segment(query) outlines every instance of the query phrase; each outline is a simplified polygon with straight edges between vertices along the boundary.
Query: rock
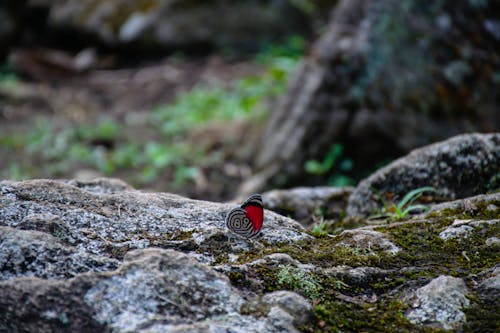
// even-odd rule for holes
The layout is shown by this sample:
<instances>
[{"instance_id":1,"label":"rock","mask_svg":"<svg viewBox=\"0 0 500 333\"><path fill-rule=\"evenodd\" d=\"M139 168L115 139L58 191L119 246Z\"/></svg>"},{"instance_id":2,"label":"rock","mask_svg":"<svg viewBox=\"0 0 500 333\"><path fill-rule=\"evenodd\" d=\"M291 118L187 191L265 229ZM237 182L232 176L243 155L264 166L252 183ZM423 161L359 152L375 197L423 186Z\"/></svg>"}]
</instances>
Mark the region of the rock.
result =
<instances>
[{"instance_id":1,"label":"rock","mask_svg":"<svg viewBox=\"0 0 500 333\"><path fill-rule=\"evenodd\" d=\"M415 324L422 325L434 326L445 329L453 329L458 327L466 321L466 318L463 309L469 306L470 303L466 296L470 292L462 279L443 275L434 279L426 285L416 290L411 308L406 314L406 318L411 322Z\"/></svg>"},{"instance_id":2,"label":"rock","mask_svg":"<svg viewBox=\"0 0 500 333\"><path fill-rule=\"evenodd\" d=\"M70 239L74 240L75 251L82 251L92 254L120 257L129 250L154 246L182 249L189 251L200 248L209 253L215 251L232 252L231 248L247 249L250 243L235 237L229 243L224 222L225 215L234 205L192 200L166 193L147 193L131 190L124 182L102 179L90 182L35 180L20 182L0 181L0 225L15 227L30 214L37 213L39 219L46 219L46 225L43 220L35 223L23 222L24 226L30 226L36 230L47 231L47 225L53 222L57 216L61 239L71 243ZM266 210L262 236L255 241L273 244L285 243L310 238L297 222Z\"/></svg>"},{"instance_id":3,"label":"rock","mask_svg":"<svg viewBox=\"0 0 500 333\"><path fill-rule=\"evenodd\" d=\"M106 271L116 269L119 263L118 260L102 256L93 255L66 245L59 239L42 232L27 230L19 230L7 227L0 227L0 281L7 280L22 276L49 279L67 279L88 271Z\"/></svg>"},{"instance_id":4,"label":"rock","mask_svg":"<svg viewBox=\"0 0 500 333\"><path fill-rule=\"evenodd\" d=\"M481 297L495 304L500 305L500 268L497 264L497 266L480 275L486 275L487 277L482 280L476 287L476 289Z\"/></svg>"},{"instance_id":5,"label":"rock","mask_svg":"<svg viewBox=\"0 0 500 333\"><path fill-rule=\"evenodd\" d=\"M96 178L87 181L79 180L70 180L67 182L68 184L85 190L91 192L99 194L107 194L133 190L133 187L128 184L121 179L107 178Z\"/></svg>"},{"instance_id":6,"label":"rock","mask_svg":"<svg viewBox=\"0 0 500 333\"><path fill-rule=\"evenodd\" d=\"M310 224L315 221L311 218L314 216L320 216L326 219L340 219L345 212L348 199L354 188L348 187L339 188L331 187L300 187L298 188L283 190L274 190L263 193L263 199L266 208L285 216L289 216L305 225Z\"/></svg>"},{"instance_id":7,"label":"rock","mask_svg":"<svg viewBox=\"0 0 500 333\"><path fill-rule=\"evenodd\" d=\"M272 307L274 306L278 306L290 315L293 319L295 326L299 326L304 324L308 321L312 314L312 307L310 303L304 298L296 293L288 291L276 291L264 295L262 301Z\"/></svg>"},{"instance_id":8,"label":"rock","mask_svg":"<svg viewBox=\"0 0 500 333\"><path fill-rule=\"evenodd\" d=\"M133 43L154 49L192 46L217 47L233 47L239 50L246 49L255 49L262 44L284 36L308 33L311 29L310 18L302 11L288 1L275 1L271 2L261 1L254 2L242 1L192 1L188 3L179 0L130 2L122 0L113 0L97 3L83 2L74 0L54 1L37 1L37 6L45 7L49 11L48 24L51 28L70 28L83 35L92 33L109 46L126 45ZM35 1L30 1L33 6Z\"/></svg>"},{"instance_id":9,"label":"rock","mask_svg":"<svg viewBox=\"0 0 500 333\"><path fill-rule=\"evenodd\" d=\"M392 255L397 254L401 249L389 240L385 234L380 232L366 229L355 229L353 230L344 230L339 236L340 241L334 246L347 246L356 250L366 251L368 253L384 252Z\"/></svg>"},{"instance_id":10,"label":"rock","mask_svg":"<svg viewBox=\"0 0 500 333\"><path fill-rule=\"evenodd\" d=\"M184 254L171 250L147 249L132 251L126 255L123 263L118 270L106 273L87 273L65 281L42 280L35 278L21 278L0 282L0 308L4 309L0 314L0 331L32 331L36 327L36 332L97 331L130 332L134 331L155 332L178 332L187 327L196 327L200 331L283 332L283 323L275 324L276 317L256 318L239 312L244 301L236 289L231 286L227 278ZM284 302L290 306L289 312L299 307L300 301L295 296L294 301ZM290 323L285 327L294 331L294 326Z\"/></svg>"},{"instance_id":11,"label":"rock","mask_svg":"<svg viewBox=\"0 0 500 333\"><path fill-rule=\"evenodd\" d=\"M496 237L491 237L487 239L486 238L485 244L488 246L494 247L496 246L500 246L500 238Z\"/></svg>"},{"instance_id":12,"label":"rock","mask_svg":"<svg viewBox=\"0 0 500 333\"><path fill-rule=\"evenodd\" d=\"M323 270L323 273L327 275L332 276L350 285L366 286L369 282L376 281L385 277L392 273L392 270L387 270L381 269L377 267L355 267L355 268L348 266L337 266Z\"/></svg>"},{"instance_id":13,"label":"rock","mask_svg":"<svg viewBox=\"0 0 500 333\"><path fill-rule=\"evenodd\" d=\"M452 225L448 227L439 234L439 237L444 240L455 239L457 238L464 239L468 238L470 234L474 231L484 230L489 227L493 227L500 224L500 219L495 219L491 220L455 220ZM487 244L488 240L485 241Z\"/></svg>"},{"instance_id":14,"label":"rock","mask_svg":"<svg viewBox=\"0 0 500 333\"><path fill-rule=\"evenodd\" d=\"M436 198L451 200L482 194L499 187L500 159L500 134L464 134L414 151L379 170L366 179L360 182L350 197L347 209L348 216L367 216L381 210L384 204L377 199L378 194L387 200L386 196L390 196L394 202L399 202L409 191L426 186L432 186L437 190Z\"/></svg>"},{"instance_id":15,"label":"rock","mask_svg":"<svg viewBox=\"0 0 500 333\"><path fill-rule=\"evenodd\" d=\"M432 205L428 211L420 217L425 218L430 218L435 215L446 217L451 212L457 214L464 213L471 216L475 216L477 214L486 214L494 219L500 216L500 209L496 204L500 203L500 192L496 192L489 194L484 194L449 202L445 202L440 204ZM486 206L486 209L481 208Z\"/></svg>"},{"instance_id":16,"label":"rock","mask_svg":"<svg viewBox=\"0 0 500 333\"><path fill-rule=\"evenodd\" d=\"M439 235L440 238L444 240L454 239L458 238L465 239L469 236L470 232L474 230L474 228L470 226L466 225L462 225L458 226L453 226L449 227L441 232Z\"/></svg>"}]
</instances>

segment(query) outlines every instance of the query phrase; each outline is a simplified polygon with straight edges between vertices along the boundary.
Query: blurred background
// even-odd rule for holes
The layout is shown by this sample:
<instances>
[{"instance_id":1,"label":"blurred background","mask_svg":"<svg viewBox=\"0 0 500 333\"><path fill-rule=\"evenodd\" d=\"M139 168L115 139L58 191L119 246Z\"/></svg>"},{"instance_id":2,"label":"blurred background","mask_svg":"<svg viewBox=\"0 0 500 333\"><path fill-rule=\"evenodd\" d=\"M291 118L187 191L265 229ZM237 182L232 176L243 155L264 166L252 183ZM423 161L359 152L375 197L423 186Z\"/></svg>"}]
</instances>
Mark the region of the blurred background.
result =
<instances>
[{"instance_id":1,"label":"blurred background","mask_svg":"<svg viewBox=\"0 0 500 333\"><path fill-rule=\"evenodd\" d=\"M141 189L172 192L209 200L226 200L250 192L304 185L351 186L382 166L413 149L460 133L500 131L500 2L496 0L443 0L431 2L418 0L136 0L9 0L0 2L0 179L118 177Z\"/></svg>"}]
</instances>

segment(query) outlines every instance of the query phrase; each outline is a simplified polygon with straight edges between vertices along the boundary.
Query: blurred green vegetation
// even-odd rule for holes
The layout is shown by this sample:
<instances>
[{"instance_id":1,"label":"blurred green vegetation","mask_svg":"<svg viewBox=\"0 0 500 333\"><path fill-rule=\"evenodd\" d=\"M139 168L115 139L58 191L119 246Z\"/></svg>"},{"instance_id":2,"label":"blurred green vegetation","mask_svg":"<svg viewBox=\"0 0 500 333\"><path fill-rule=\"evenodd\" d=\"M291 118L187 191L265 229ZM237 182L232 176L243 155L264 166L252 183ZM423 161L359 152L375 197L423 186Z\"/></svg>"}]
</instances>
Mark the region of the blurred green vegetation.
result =
<instances>
[{"instance_id":1,"label":"blurred green vegetation","mask_svg":"<svg viewBox=\"0 0 500 333\"><path fill-rule=\"evenodd\" d=\"M13 68L12 64L8 61L3 62L5 63L0 64L0 87L10 87L15 86L18 82L18 78L13 69Z\"/></svg>"},{"instance_id":2,"label":"blurred green vegetation","mask_svg":"<svg viewBox=\"0 0 500 333\"><path fill-rule=\"evenodd\" d=\"M284 45L269 45L253 59L264 69L260 74L238 79L227 85L197 86L180 96L171 104L159 106L153 109L147 117L148 125L148 138L142 139L129 125L122 123L111 117L98 119L91 123L67 125L59 129L50 118L41 116L35 119L33 127L27 131L11 133L0 133L0 156L6 157L0 171L0 179L20 179L44 177L71 177L76 168L94 170L104 175L119 177L138 187L153 187L159 184L168 184L168 190L179 190L198 175L198 166L208 159L218 159L222 155L205 151L200 144L185 139L191 131L218 122L226 123L237 120L259 121L267 114L270 101L283 92L289 75L293 72L302 56L305 44L301 37L292 37ZM17 79L7 66L0 68L0 81L13 82Z\"/></svg>"},{"instance_id":3,"label":"blurred green vegetation","mask_svg":"<svg viewBox=\"0 0 500 333\"><path fill-rule=\"evenodd\" d=\"M350 158L343 156L344 147L339 143L334 143L322 161L314 160L309 160L305 162L304 167L305 170L308 174L318 176L327 176L327 185L332 186L342 186L353 185L355 184L355 180L347 175L353 169L353 163Z\"/></svg>"}]
</instances>

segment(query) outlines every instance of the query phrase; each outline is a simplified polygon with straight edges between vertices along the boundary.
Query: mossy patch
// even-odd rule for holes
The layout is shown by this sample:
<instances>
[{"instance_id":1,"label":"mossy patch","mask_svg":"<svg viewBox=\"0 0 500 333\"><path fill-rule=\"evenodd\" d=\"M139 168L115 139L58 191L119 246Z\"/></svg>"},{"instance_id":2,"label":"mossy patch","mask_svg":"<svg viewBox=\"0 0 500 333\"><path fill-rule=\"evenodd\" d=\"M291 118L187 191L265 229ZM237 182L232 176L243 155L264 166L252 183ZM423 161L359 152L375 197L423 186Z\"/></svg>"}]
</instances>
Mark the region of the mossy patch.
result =
<instances>
[{"instance_id":1,"label":"mossy patch","mask_svg":"<svg viewBox=\"0 0 500 333\"><path fill-rule=\"evenodd\" d=\"M476 274L492 267L500 262L500 252L485 244L486 239L500 234L500 225L495 223L476 226L468 237L445 241L439 237L440 232L450 226L455 219L471 218L475 220L493 217L487 210L489 203L484 205L476 204L474 212L446 211L431 215L425 220L410 220L406 222L374 227L375 230L383 233L402 250L394 255L371 249L365 249L348 246L338 246L343 237L327 235L290 244L275 246L268 244L264 247L241 253L239 260L241 264L253 261L271 253L285 253L304 264L313 264L316 268L301 274L300 268L282 266L270 267L263 265L252 269L250 274L261 282L263 287L261 292L269 292L277 290L288 290L297 292L310 299L314 307L314 318L300 329L305 332L446 332L442 329L412 325L404 316L407 306L399 299L404 293L424 285L437 276L444 274L462 278L468 282L471 274ZM472 305L467 311L467 323L464 327L464 331L493 331L498 322L498 306L471 299ZM373 267L381 269L381 273L359 280L349 278L349 274L327 274L329 268L344 265L351 267ZM230 277L232 282L239 287L248 287L247 272L239 272ZM313 292L307 288L308 284L299 277L306 273L308 281L313 281ZM492 203L499 207L500 203Z\"/></svg>"}]
</instances>

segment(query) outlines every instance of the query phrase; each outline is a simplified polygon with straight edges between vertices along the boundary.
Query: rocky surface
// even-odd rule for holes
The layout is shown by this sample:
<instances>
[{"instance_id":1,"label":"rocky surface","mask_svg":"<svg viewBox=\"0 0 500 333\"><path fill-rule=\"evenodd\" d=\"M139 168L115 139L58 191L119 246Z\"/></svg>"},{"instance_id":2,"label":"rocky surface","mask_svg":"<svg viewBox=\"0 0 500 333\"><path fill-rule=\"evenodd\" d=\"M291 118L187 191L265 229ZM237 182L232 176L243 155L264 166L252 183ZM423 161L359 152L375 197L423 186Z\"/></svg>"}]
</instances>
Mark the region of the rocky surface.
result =
<instances>
[{"instance_id":1,"label":"rocky surface","mask_svg":"<svg viewBox=\"0 0 500 333\"><path fill-rule=\"evenodd\" d=\"M29 225L36 230L52 230L52 235L78 250L98 255L105 253L120 257L129 250L154 246L159 246L180 249L197 249L223 246L236 247L247 246L246 242L229 242L224 223L225 214L233 205L191 200L170 194L157 194L126 190L130 188L117 181L111 181L107 183L96 181L85 183L72 181L68 182L44 180L35 180L23 182L0 182L0 220L4 226L24 228ZM301 240L309 237L297 222L271 212L265 212L265 231L257 241L272 244Z\"/></svg>"},{"instance_id":2,"label":"rocky surface","mask_svg":"<svg viewBox=\"0 0 500 333\"><path fill-rule=\"evenodd\" d=\"M406 315L410 322L420 324L433 325L433 324L445 329L451 329L458 326L466 320L465 314L462 309L468 307L470 303L466 296L469 292L463 280L461 279L443 275L434 279L426 285L418 289L413 296L415 299L411 306L412 308Z\"/></svg>"},{"instance_id":3,"label":"rocky surface","mask_svg":"<svg viewBox=\"0 0 500 333\"><path fill-rule=\"evenodd\" d=\"M383 208L384 202L398 202L411 190L427 186L435 187L436 191L427 201L431 202L448 201L460 198L465 198L495 190L500 187L500 134L495 133L491 134L468 134L462 135L418 149L380 169L358 185L349 199L347 210L348 215L354 216L359 215L366 216L377 213Z\"/></svg>"},{"instance_id":4,"label":"rocky surface","mask_svg":"<svg viewBox=\"0 0 500 333\"><path fill-rule=\"evenodd\" d=\"M499 286L500 191L433 205L428 212L411 217L373 221L357 218L362 227L340 232L327 226L322 233L308 232L296 221L266 210L262 236L250 241L229 235L224 225L225 213L235 205L193 200L167 193L148 193L136 190L117 179L97 179L93 181L57 180L0 181L0 332L36 332L283 332L379 331L388 332L496 332L500 321ZM306 193L304 204L324 205L333 191L320 190L326 196L318 195L317 189L284 192L294 204L300 204L300 195ZM397 162L390 170L400 175L411 174L406 163ZM495 166L485 153L484 168ZM429 147L439 152L443 144ZM458 166L451 158L448 165Z\"/></svg>"},{"instance_id":5,"label":"rocky surface","mask_svg":"<svg viewBox=\"0 0 500 333\"><path fill-rule=\"evenodd\" d=\"M8 312L2 311L0 329L4 331L14 332L20 330L21 321L29 315L29 320L24 320L23 329L35 329L39 332L70 331L90 331L94 330L120 332L167 332L194 331L219 331L270 332L297 331L294 327L294 317L299 311L302 318L312 311L310 306L301 296L291 293L278 295L273 301L263 300L264 304L271 303L269 316L264 320L240 313L245 301L225 276L200 263L186 255L172 250L149 249L132 251L126 255L119 269L109 273L91 273L61 282L33 278L8 281L0 285L0 308L9 310ZM24 305L12 307L16 301L20 303ZM287 316L277 316L273 311Z\"/></svg>"}]
</instances>

